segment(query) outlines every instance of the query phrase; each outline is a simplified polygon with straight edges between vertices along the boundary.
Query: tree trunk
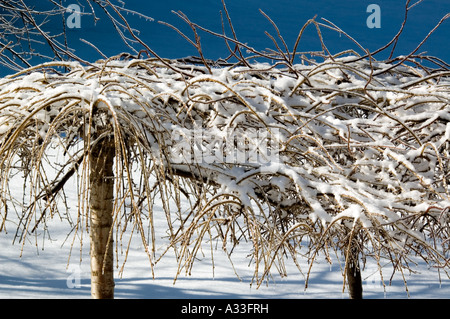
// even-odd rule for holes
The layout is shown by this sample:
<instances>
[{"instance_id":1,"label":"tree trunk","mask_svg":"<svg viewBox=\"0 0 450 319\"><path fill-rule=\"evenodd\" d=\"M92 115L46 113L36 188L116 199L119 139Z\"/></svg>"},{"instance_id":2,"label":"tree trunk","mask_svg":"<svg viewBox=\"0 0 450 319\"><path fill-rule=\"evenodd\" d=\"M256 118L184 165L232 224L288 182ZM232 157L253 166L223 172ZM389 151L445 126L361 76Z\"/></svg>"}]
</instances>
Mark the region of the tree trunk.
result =
<instances>
[{"instance_id":1,"label":"tree trunk","mask_svg":"<svg viewBox=\"0 0 450 319\"><path fill-rule=\"evenodd\" d=\"M363 299L363 292L361 275L361 271L359 261L359 254L353 248L348 257L346 273L347 283L348 281L349 295L350 299Z\"/></svg>"},{"instance_id":2,"label":"tree trunk","mask_svg":"<svg viewBox=\"0 0 450 319\"><path fill-rule=\"evenodd\" d=\"M113 162L115 154L114 141L110 139L105 139L93 147L90 156L90 197L89 201L90 217L90 248L91 270L91 296L95 299L110 299L114 298L114 270L113 247L112 233L113 227L113 211L114 181Z\"/></svg>"}]
</instances>

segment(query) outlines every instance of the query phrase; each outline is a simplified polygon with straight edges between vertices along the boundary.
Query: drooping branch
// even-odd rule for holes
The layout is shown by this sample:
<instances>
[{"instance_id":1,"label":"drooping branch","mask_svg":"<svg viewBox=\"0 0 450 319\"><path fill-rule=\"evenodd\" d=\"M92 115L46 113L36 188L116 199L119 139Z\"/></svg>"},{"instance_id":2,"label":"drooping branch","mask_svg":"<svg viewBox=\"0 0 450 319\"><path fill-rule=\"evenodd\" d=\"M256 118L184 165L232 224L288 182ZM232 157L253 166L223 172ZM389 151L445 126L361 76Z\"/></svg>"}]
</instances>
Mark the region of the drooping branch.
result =
<instances>
[{"instance_id":1,"label":"drooping branch","mask_svg":"<svg viewBox=\"0 0 450 319\"><path fill-rule=\"evenodd\" d=\"M156 58L141 59L125 54L82 66L74 62L54 62L32 67L0 80L0 171L3 177L0 187L0 226L4 227L9 210L21 211L23 236L44 223L58 207L56 202L72 177L78 178L79 222L90 217L86 203L95 187L90 182L96 171L89 170L102 138L114 142L114 189L106 245L109 250L113 229L119 239L129 227L138 231L152 268L172 248L179 264L177 276L184 270L189 274L205 241L218 240L229 256L240 240L251 241L255 281L259 286L275 267L283 274L285 256L291 256L295 261L301 256L309 259L308 277L319 253L329 258L332 250L345 255L347 274L358 274L366 259L390 259L397 269L411 269L407 254L415 254L448 274L450 184L449 165L449 71L405 65L406 60L377 61L371 53L361 57L350 50L332 56L321 39L323 51L312 55L324 58L321 62L302 57L302 64L294 64L300 40L306 27L313 25L321 37L320 24L312 19L302 28L291 53L272 19L267 16L281 42L271 53L260 52L238 40L229 14L224 6L232 36L212 31L201 27L180 13L195 35L191 41L201 56L175 60L163 59L146 46L147 53ZM231 57L224 61L210 61L202 54L199 31L224 39ZM157 213L165 214L169 241L165 252L157 256L153 217ZM22 203L11 197L10 184L18 171L27 179ZM59 148L67 157L52 176L47 168L56 166L44 154ZM111 7L134 39L139 41L116 7ZM161 200L162 212L153 210L156 197ZM148 220L149 233L144 231L143 218ZM248 50L252 56L245 56L242 49Z\"/></svg>"},{"instance_id":2,"label":"drooping branch","mask_svg":"<svg viewBox=\"0 0 450 319\"><path fill-rule=\"evenodd\" d=\"M30 67L33 63L32 58L37 58L37 61L55 60L64 61L79 61L87 66L92 62L76 54L74 48L76 44L68 43L65 17L69 4L64 4L60 1L47 0L35 5L19 0L10 1L0 1L0 29L2 36L0 43L0 65L15 71ZM99 19L95 10L100 10L105 17L112 25L117 34L123 42L123 45L136 54L140 51L143 42L135 36L136 30L131 27L123 16L124 13L131 13L148 20L152 18L124 7L122 1L84 0L77 3L88 10L77 13L87 18L91 18L95 22ZM60 26L57 30L48 28L49 21L60 22Z\"/></svg>"},{"instance_id":3,"label":"drooping branch","mask_svg":"<svg viewBox=\"0 0 450 319\"><path fill-rule=\"evenodd\" d=\"M114 190L114 220L117 226L121 220L138 220L142 210L152 210L151 200L161 195L171 235L168 247L176 250L181 270L189 271L206 235L222 240L225 251L230 253L238 238L252 240L254 249L255 278L259 284L287 254L295 258L306 237L311 246L301 254L313 259L320 253L328 254L329 249L348 252L348 233L356 226L361 258L393 258L399 267L411 267L402 261L406 251L415 251L431 264L446 269L448 254L448 221L449 191L448 109L447 72L422 72L401 65L389 71L392 77L378 76L376 71L386 69L386 63L373 60L348 63L349 57L337 57L316 65L294 65L289 68L267 68L267 64L208 69L199 65L189 68L183 62L166 60L164 64L158 59L109 59L90 68L74 63L62 63L62 67L71 68L70 73L39 72L39 66L0 81L1 168L3 176L10 176L17 168L10 164L16 157L27 168L34 209L26 212L25 225L31 224L33 214L37 214L38 225L51 215L37 211L39 201L54 201L71 175L89 176L85 159L94 147L95 122L110 123L107 135L115 137L118 186ZM35 156L54 143L73 155L54 179L44 178L45 156ZM151 262L155 261L155 238L146 238L144 230L140 232ZM1 185L2 202L8 201L8 177ZM193 204L182 209L181 196ZM139 168L139 179L132 175L136 164ZM87 184L81 182L80 195L85 193ZM303 78L293 76L293 67ZM178 69L191 73L188 79ZM43 64L41 70L49 69L50 64ZM54 205L44 205L49 211ZM175 206L170 205L172 195Z\"/></svg>"}]
</instances>

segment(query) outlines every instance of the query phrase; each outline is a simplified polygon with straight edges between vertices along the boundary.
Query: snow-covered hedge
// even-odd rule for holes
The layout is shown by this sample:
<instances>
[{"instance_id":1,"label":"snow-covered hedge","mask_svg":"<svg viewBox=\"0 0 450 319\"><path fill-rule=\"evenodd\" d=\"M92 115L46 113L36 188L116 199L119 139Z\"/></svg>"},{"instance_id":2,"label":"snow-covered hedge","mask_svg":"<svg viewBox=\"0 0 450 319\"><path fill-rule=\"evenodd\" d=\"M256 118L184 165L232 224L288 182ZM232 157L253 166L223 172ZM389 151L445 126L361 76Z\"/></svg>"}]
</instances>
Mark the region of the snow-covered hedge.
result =
<instances>
[{"instance_id":1,"label":"snow-covered hedge","mask_svg":"<svg viewBox=\"0 0 450 319\"><path fill-rule=\"evenodd\" d=\"M319 252L328 256L334 249L348 256L356 248L362 259L373 257L381 267L381 258L393 260L397 269L410 267L408 253L419 254L432 265L448 270L450 190L450 71L389 64L355 56L335 56L324 61L285 68L265 63L210 67L158 59L109 59L87 67L76 63L47 63L0 80L0 164L2 176L0 225L4 225L10 205L23 206L23 228L30 231L43 222L54 205L47 200L62 190L69 177L76 173L85 178L84 169L95 129L102 127L102 135L113 135L116 143L116 226L130 214L137 217L151 210L154 198L160 198L167 213L171 247L177 247L180 269L190 270L203 241L213 238L222 240L225 251L231 253L233 246L242 240L252 241L255 278L262 281L275 263L281 273L285 253L296 259L303 256L313 261ZM19 165L31 184L22 204L8 189L8 181ZM46 148L52 145L63 147L69 159L57 164L58 172L53 178L45 174ZM141 229L142 238L152 260L155 240ZM87 183L80 183L79 195L85 196ZM181 197L186 197L189 205L181 205Z\"/></svg>"}]
</instances>

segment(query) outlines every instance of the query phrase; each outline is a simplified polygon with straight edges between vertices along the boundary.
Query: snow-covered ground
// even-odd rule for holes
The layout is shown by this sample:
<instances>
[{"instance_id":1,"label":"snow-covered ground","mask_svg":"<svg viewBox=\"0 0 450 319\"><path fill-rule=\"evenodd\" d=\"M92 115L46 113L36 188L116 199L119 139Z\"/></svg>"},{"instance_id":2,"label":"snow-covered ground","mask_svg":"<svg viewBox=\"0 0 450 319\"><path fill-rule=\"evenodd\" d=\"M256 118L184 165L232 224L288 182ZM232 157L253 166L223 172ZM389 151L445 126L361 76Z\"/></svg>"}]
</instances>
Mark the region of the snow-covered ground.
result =
<instances>
[{"instance_id":1,"label":"snow-covered ground","mask_svg":"<svg viewBox=\"0 0 450 319\"><path fill-rule=\"evenodd\" d=\"M153 280L147 256L143 251L140 239L136 236L136 244L132 245L122 276L116 276L116 298L269 298L283 299L288 298L331 298L335 299L348 298L347 292L342 293L342 278L340 274L340 267L337 261L330 266L324 259L318 259L318 263L313 268L308 288L304 290L305 276L308 269L305 261L302 268L303 276L294 265L287 263L288 277L282 278L275 272L271 281L257 288L251 285L253 267L249 267L246 255L249 247L244 243L239 246L239 250L234 253L233 262L240 279L236 276L227 258L220 249L214 252L214 270L208 250L204 252L204 258L197 261L190 276L180 275L175 284L173 279L177 271L177 264L174 258L169 255L156 265ZM42 240L42 231L38 238L36 247L35 238L30 237L20 258L21 243L12 244L16 229L10 223L7 233L0 233L0 298L90 298L89 241L84 242L81 252L79 242L75 241L69 265L67 267L72 235L66 240L69 228L66 222L55 219L49 226L51 240ZM428 269L424 264L419 264L417 274L405 274L407 280L410 298L450 298L450 281L444 275L440 284L436 269ZM397 273L394 277L390 286L383 287L375 268L369 266L363 273L365 298L408 298L401 275ZM124 256L119 253L118 273L122 265ZM390 272L386 270L386 277L390 277ZM383 278L387 283L390 278Z\"/></svg>"}]
</instances>

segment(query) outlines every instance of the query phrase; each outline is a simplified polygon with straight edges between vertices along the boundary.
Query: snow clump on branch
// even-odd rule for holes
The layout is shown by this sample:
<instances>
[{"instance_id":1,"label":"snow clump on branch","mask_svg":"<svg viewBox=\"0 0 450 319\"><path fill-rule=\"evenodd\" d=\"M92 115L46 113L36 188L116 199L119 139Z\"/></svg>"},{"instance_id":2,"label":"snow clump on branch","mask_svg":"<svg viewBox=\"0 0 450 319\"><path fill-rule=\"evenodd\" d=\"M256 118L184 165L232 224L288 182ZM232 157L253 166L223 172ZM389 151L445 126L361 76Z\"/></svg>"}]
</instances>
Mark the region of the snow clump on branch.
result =
<instances>
[{"instance_id":1,"label":"snow clump on branch","mask_svg":"<svg viewBox=\"0 0 450 319\"><path fill-rule=\"evenodd\" d=\"M166 188L193 201L187 212L165 206L166 213L178 214L178 223L171 221L171 247L180 246L179 255L180 270L190 271L205 235L220 238L227 253L242 238L252 241L255 276L259 283L266 277L274 263L282 263L284 254L314 258L321 251L328 257L329 249L346 252L355 240L363 257L394 259L400 267L409 268L406 253L413 249L432 265L448 269L450 183L450 72L393 64L350 56L333 56L322 62L283 68L265 63L256 63L249 66L208 67L158 59L110 59L88 66L72 63L46 63L0 80L0 163L3 176L9 176L14 170L10 154L17 155L28 168L29 176L37 187L31 189L35 203L55 193L72 167L79 167L95 141L89 139L99 122L110 129L102 134L114 136L121 177L132 179L130 165L140 163L141 176L154 178L155 184L123 182L133 203L133 210L144 209L148 199ZM45 148L56 141L68 152L82 139L83 151L75 152L52 181L40 179ZM5 202L11 200L6 179L1 185L1 226L5 221L7 212ZM57 72L59 67L71 69L65 73ZM150 245L154 239L145 239Z\"/></svg>"}]
</instances>

